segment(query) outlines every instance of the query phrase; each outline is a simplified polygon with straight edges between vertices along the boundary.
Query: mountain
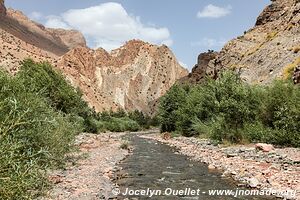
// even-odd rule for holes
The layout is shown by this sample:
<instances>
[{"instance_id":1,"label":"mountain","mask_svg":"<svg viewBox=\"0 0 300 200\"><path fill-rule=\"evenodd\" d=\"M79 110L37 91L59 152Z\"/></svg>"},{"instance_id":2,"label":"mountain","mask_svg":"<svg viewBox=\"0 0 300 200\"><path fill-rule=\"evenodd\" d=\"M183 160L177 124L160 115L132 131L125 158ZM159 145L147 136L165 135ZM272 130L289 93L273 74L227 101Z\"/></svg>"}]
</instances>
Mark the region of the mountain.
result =
<instances>
[{"instance_id":1,"label":"mountain","mask_svg":"<svg viewBox=\"0 0 300 200\"><path fill-rule=\"evenodd\" d=\"M300 0L272 0L272 3L264 9L257 19L255 26L249 30L245 31L244 35L238 37L230 41L223 47L221 51L215 54L215 57L209 57L206 65L201 67L205 69L204 73L214 77L218 71L223 68L232 69L238 71L243 79L250 83L260 83L265 84L277 78L287 78L300 63ZM192 77L198 77L197 73L192 72L189 76ZM297 75L295 69L295 81ZM192 83L195 78L193 80L189 79Z\"/></svg>"},{"instance_id":2,"label":"mountain","mask_svg":"<svg viewBox=\"0 0 300 200\"><path fill-rule=\"evenodd\" d=\"M122 108L129 110L139 110L151 115L155 112L158 99L179 79L187 75L188 71L180 66L176 58L170 49L164 45L160 46L151 44L138 40L131 40L121 47L109 53L102 48L96 49L91 49L86 46L86 42L82 34L75 30L51 29L32 21L21 12L11 9L6 9L4 5L4 1L0 0L0 65L13 74L17 72L21 61L27 58L31 58L35 61L47 61L60 70L73 85L81 89L84 97L87 102L98 111Z\"/></svg>"},{"instance_id":3,"label":"mountain","mask_svg":"<svg viewBox=\"0 0 300 200\"><path fill-rule=\"evenodd\" d=\"M160 46L154 45L138 40L131 40L121 47L109 53L103 49L92 50L86 47L79 47L72 50L58 60L57 66L68 75L72 82L79 86L85 93L86 98L96 110L101 110L109 108L115 109L121 107L127 110L133 110L138 109L150 114L154 113L157 101L179 78L187 75L187 70L181 67L178 63L174 55L168 47L164 45Z\"/></svg>"}]
</instances>

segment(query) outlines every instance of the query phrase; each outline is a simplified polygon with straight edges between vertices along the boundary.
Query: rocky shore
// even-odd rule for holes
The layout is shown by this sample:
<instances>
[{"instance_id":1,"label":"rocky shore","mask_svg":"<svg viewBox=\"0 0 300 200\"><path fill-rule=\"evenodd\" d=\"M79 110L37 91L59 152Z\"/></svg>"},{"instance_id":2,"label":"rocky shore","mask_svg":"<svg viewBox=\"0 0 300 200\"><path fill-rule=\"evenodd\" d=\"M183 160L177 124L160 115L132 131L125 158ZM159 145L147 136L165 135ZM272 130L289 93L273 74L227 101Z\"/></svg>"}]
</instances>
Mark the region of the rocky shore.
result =
<instances>
[{"instance_id":1,"label":"rocky shore","mask_svg":"<svg viewBox=\"0 0 300 200\"><path fill-rule=\"evenodd\" d=\"M111 192L115 185L111 180L115 171L119 170L117 166L118 163L129 155L129 150L125 148L121 148L123 141L120 137L127 133L102 133L98 135L85 133L82 133L76 137L76 146L78 146L80 151L76 155L72 155L73 159L68 165L65 170L59 170L50 173L49 178L54 185L51 191L48 192L47 196L42 198L44 200L88 200L111 199L115 197ZM78 158L74 161L74 157Z\"/></svg>"},{"instance_id":2,"label":"rocky shore","mask_svg":"<svg viewBox=\"0 0 300 200\"><path fill-rule=\"evenodd\" d=\"M250 188L264 190L272 190L278 192L276 196L287 199L300 199L300 149L294 148L275 148L267 153L256 149L254 144L246 145L240 145L225 147L215 144L208 140L203 139L180 137L173 138L165 140L158 134L142 135L141 137L149 139L153 139L176 148L178 153L189 156L193 160L206 163L210 170L219 170L223 172L223 176L230 176L239 183L239 186L245 186ZM280 192L288 191L288 193L280 193Z\"/></svg>"}]
</instances>

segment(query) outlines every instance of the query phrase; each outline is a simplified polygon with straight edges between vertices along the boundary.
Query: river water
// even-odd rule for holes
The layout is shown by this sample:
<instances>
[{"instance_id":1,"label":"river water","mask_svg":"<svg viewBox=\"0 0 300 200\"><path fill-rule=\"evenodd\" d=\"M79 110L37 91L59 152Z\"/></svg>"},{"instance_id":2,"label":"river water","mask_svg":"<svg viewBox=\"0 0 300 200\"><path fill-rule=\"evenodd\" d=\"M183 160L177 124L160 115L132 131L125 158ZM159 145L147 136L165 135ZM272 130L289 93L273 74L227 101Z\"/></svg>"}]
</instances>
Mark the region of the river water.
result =
<instances>
[{"instance_id":1,"label":"river water","mask_svg":"<svg viewBox=\"0 0 300 200\"><path fill-rule=\"evenodd\" d=\"M115 182L120 186L121 193L118 197L118 199L160 199L173 200L177 199L222 200L230 200L234 199L249 200L254 200L271 199L265 197L243 196L233 197L234 194L225 196L209 195L209 190L226 190L234 192L245 189L237 187L235 182L228 178L222 177L220 172L216 171L209 171L206 164L188 160L186 156L177 154L175 149L155 141L141 138L136 134L130 134L126 136L134 148L133 154L123 161L120 165L123 169L118 173L127 175Z\"/></svg>"}]
</instances>

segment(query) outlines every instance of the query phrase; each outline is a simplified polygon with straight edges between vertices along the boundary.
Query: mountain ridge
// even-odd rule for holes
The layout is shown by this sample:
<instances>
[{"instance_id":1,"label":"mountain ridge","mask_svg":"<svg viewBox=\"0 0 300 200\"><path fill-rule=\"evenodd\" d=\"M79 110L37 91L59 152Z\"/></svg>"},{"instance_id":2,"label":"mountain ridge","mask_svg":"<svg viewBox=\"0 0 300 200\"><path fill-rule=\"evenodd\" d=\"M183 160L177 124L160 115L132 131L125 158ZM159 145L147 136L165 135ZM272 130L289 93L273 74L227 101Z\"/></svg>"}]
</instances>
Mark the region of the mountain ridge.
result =
<instances>
[{"instance_id":1,"label":"mountain ridge","mask_svg":"<svg viewBox=\"0 0 300 200\"><path fill-rule=\"evenodd\" d=\"M267 84L276 79L285 79L290 78L293 71L300 63L300 0L272 0L271 4L264 9L257 19L254 27L243 33L245 34L229 41L216 55L215 58L210 59L206 64L201 66L205 69L200 76L207 75L212 77L216 77L216 73L222 69L228 69L235 70L241 77L246 82L254 84ZM192 77L198 77L197 74L192 72L189 76ZM293 80L297 80L296 76Z\"/></svg>"},{"instance_id":2,"label":"mountain ridge","mask_svg":"<svg viewBox=\"0 0 300 200\"><path fill-rule=\"evenodd\" d=\"M53 29L44 27L44 26L31 20L20 11L5 8L3 0L1 0L0 9L1 13L0 30L0 65L13 74L17 73L21 61L27 58L30 58L38 62L46 61L52 64L55 68L59 69L72 84L73 86L78 87L82 90L84 99L97 111L110 110L117 110L119 107L129 111L135 110L139 110L150 115L155 114L158 99L180 78L187 75L188 71L179 64L175 56L168 47L164 45L160 46L151 44L140 40L131 40L127 42L121 47L111 51L110 53L102 48L94 49L87 47L85 39L81 33L75 30Z\"/></svg>"}]
</instances>

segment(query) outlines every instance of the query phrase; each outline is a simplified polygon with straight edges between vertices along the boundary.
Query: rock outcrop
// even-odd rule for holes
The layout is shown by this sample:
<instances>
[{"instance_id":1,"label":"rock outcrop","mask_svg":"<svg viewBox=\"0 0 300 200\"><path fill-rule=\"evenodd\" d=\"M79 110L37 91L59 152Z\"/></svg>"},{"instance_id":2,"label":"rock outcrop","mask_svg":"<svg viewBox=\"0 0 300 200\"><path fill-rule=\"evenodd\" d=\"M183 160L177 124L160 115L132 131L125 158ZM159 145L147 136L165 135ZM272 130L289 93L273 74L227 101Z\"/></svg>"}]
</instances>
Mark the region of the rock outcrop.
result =
<instances>
[{"instance_id":1,"label":"rock outcrop","mask_svg":"<svg viewBox=\"0 0 300 200\"><path fill-rule=\"evenodd\" d=\"M295 67L297 67L300 63L300 0L272 0L272 3L265 9L263 11L257 19L255 27L245 32L244 35L230 41L226 44L216 57L207 64L208 71L207 73L211 76L215 76L214 71L218 71L223 68L235 70L239 72L244 80L250 83L259 83L266 84L277 78L290 78ZM197 71L189 76L194 77L198 72L197 67L192 71Z\"/></svg>"},{"instance_id":2,"label":"rock outcrop","mask_svg":"<svg viewBox=\"0 0 300 200\"><path fill-rule=\"evenodd\" d=\"M200 83L205 80L206 75L207 76L209 76L212 78L217 78L218 71L215 67L211 68L208 64L217 57L218 53L217 52L209 51L210 52L202 53L198 56L198 60L196 65L193 68L191 74L190 72L188 76L182 78L179 82L182 83L191 83L193 84Z\"/></svg>"},{"instance_id":3,"label":"rock outcrop","mask_svg":"<svg viewBox=\"0 0 300 200\"><path fill-rule=\"evenodd\" d=\"M257 19L256 26L248 31L242 36L227 43L218 56L215 63L209 63L213 66L216 62L218 67L226 67L232 69L239 69L242 78L251 83L267 83L276 78L285 78L290 77L288 73L300 63L300 0L273 0L271 5L267 7Z\"/></svg>"},{"instance_id":4,"label":"rock outcrop","mask_svg":"<svg viewBox=\"0 0 300 200\"><path fill-rule=\"evenodd\" d=\"M42 50L52 53L58 56L63 55L73 48L79 46L86 46L86 42L83 36L80 32L73 30L52 29L46 28L42 25L31 20L20 11L12 9L6 9L4 5L4 1L1 1L0 7L1 15L0 28L25 42L29 44L37 47Z\"/></svg>"},{"instance_id":5,"label":"rock outcrop","mask_svg":"<svg viewBox=\"0 0 300 200\"><path fill-rule=\"evenodd\" d=\"M137 40L133 40L128 42L123 46L109 53L101 48L94 50L87 47L86 42L82 34L74 30L52 29L46 28L42 25L30 20L22 12L11 9L7 9L1 18L0 23L0 66L13 74L17 72L21 61L27 58L30 58L38 62L45 61L49 62L62 71L66 77L74 86L78 87L82 90L85 100L98 111L122 108L129 110L139 110L149 114L154 114L158 99L180 78L188 74L187 70L181 67L173 54L167 46L160 46L154 45ZM1 0L1 10L6 10Z\"/></svg>"},{"instance_id":6,"label":"rock outcrop","mask_svg":"<svg viewBox=\"0 0 300 200\"><path fill-rule=\"evenodd\" d=\"M187 71L179 65L175 57L168 47L164 45L160 46L154 45L137 40L133 40L128 42L123 46L109 53L102 49L93 50L83 47L76 48L60 58L57 66L69 77L71 82L82 89L86 100L98 111L121 108L128 110L133 110L137 109L149 114L154 114L158 99L180 78L187 75Z\"/></svg>"},{"instance_id":7,"label":"rock outcrop","mask_svg":"<svg viewBox=\"0 0 300 200\"><path fill-rule=\"evenodd\" d=\"M73 30L55 29L50 28L46 28L46 31L50 33L50 36L51 34L53 38L60 38L60 39L64 45L65 45L70 49L72 49L79 46L84 47L86 46L86 41L83 35L79 31Z\"/></svg>"},{"instance_id":8,"label":"rock outcrop","mask_svg":"<svg viewBox=\"0 0 300 200\"><path fill-rule=\"evenodd\" d=\"M0 0L0 16L5 16L6 14L6 8L4 4L4 0Z\"/></svg>"}]
</instances>

